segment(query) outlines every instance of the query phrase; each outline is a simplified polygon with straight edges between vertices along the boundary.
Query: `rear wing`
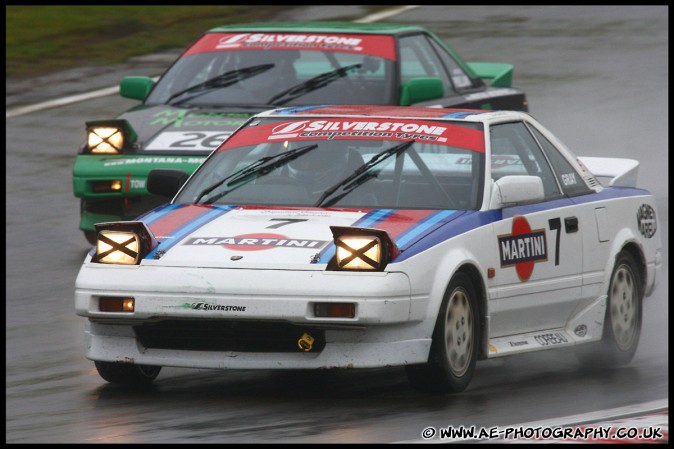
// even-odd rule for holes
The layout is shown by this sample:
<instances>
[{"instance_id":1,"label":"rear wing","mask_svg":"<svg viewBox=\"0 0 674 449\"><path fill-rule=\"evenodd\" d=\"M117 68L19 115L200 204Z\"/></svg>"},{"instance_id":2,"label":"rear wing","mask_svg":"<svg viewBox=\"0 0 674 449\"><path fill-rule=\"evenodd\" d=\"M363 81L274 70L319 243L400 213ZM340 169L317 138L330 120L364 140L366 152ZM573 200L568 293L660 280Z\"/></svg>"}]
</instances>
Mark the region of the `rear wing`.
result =
<instances>
[{"instance_id":1,"label":"rear wing","mask_svg":"<svg viewBox=\"0 0 674 449\"><path fill-rule=\"evenodd\" d=\"M514 65L503 63L473 62L466 62L469 67L479 78L492 80L489 85L493 87L511 87L512 83L512 77L514 69Z\"/></svg>"},{"instance_id":2,"label":"rear wing","mask_svg":"<svg viewBox=\"0 0 674 449\"><path fill-rule=\"evenodd\" d=\"M639 163L637 160L622 158L583 157L578 157L578 160L597 178L609 178L608 186L636 187Z\"/></svg>"}]
</instances>

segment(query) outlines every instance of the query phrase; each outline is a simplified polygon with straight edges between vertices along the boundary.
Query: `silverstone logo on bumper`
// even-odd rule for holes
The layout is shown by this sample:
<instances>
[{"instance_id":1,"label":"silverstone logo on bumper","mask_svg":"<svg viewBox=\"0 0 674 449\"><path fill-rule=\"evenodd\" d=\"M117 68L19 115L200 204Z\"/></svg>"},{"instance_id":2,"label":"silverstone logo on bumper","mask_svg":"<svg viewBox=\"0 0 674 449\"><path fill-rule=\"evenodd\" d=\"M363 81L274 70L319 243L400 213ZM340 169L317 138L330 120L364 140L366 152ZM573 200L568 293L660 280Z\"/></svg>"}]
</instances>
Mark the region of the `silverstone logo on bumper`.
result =
<instances>
[{"instance_id":1,"label":"silverstone logo on bumper","mask_svg":"<svg viewBox=\"0 0 674 449\"><path fill-rule=\"evenodd\" d=\"M164 308L181 309L186 309L208 311L240 312L246 312L246 306L228 305L222 305L214 304L203 302L194 302L192 303L185 303L180 305L174 306L164 306Z\"/></svg>"}]
</instances>

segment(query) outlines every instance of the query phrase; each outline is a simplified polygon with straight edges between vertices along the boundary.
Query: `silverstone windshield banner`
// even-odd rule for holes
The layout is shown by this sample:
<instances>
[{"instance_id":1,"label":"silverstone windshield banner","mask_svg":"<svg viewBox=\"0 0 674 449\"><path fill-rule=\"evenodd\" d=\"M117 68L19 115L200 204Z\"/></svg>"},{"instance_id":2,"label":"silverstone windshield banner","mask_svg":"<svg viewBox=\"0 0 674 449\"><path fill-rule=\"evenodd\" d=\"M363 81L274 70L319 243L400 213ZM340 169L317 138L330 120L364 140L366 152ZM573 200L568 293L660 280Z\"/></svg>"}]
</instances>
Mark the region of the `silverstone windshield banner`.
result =
<instances>
[{"instance_id":1,"label":"silverstone windshield banner","mask_svg":"<svg viewBox=\"0 0 674 449\"><path fill-rule=\"evenodd\" d=\"M414 140L418 142L437 144L460 148L482 153L485 151L484 135L482 131L469 127L445 122L382 118L320 118L250 126L235 133L218 151L222 151L236 147L286 140L300 142L304 140L310 141L331 140L370 140L403 141Z\"/></svg>"},{"instance_id":2,"label":"silverstone windshield banner","mask_svg":"<svg viewBox=\"0 0 674 449\"><path fill-rule=\"evenodd\" d=\"M209 33L204 36L185 52L183 56L207 52L222 51L261 50L299 50L355 53L380 57L394 61L396 60L394 41L393 36L317 33L283 33L263 32L261 33Z\"/></svg>"}]
</instances>

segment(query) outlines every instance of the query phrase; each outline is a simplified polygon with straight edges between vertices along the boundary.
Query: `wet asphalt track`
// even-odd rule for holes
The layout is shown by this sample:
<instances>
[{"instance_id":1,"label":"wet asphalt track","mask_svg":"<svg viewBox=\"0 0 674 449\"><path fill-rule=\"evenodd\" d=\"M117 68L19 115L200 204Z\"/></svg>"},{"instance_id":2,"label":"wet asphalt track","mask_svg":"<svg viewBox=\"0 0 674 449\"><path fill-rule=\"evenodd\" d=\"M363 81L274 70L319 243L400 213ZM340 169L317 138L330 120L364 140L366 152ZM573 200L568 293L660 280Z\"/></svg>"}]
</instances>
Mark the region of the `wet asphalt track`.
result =
<instances>
[{"instance_id":1,"label":"wet asphalt track","mask_svg":"<svg viewBox=\"0 0 674 449\"><path fill-rule=\"evenodd\" d=\"M89 247L77 228L79 202L72 196L71 173L77 147L84 136L84 120L111 118L135 102L111 96L7 118L6 183L6 443L217 443L255 442L272 443L371 443L419 440L424 427L453 425L502 426L600 410L668 398L668 6L563 7L459 6L422 6L385 20L425 25L445 38L466 60L512 62L515 66L515 85L527 90L531 112L579 155L629 157L641 160L639 186L652 190L658 198L664 253L664 274L653 296L646 300L642 343L631 366L609 371L583 372L570 354L555 352L524 355L480 363L471 387L459 396L424 397L408 387L403 369L315 372L223 371L164 369L150 391L134 392L108 385L99 378L92 363L84 358L83 319L74 315L73 296L75 275ZM7 83L7 109L113 85L126 73L156 75L168 60L151 57L104 71L85 68L30 82ZM329 19L359 7L291 8L283 19Z\"/></svg>"}]
</instances>

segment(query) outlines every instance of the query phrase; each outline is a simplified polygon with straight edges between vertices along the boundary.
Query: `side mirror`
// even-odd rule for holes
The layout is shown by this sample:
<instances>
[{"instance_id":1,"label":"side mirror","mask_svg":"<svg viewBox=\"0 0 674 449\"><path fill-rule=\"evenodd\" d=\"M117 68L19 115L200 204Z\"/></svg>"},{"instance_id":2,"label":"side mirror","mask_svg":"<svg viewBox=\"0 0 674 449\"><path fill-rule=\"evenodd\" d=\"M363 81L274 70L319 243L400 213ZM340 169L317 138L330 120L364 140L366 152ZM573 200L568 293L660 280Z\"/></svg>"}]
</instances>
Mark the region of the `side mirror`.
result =
<instances>
[{"instance_id":1,"label":"side mirror","mask_svg":"<svg viewBox=\"0 0 674 449\"><path fill-rule=\"evenodd\" d=\"M500 209L507 207L528 203L540 201L544 199L544 193L543 184L541 178L537 176L526 176L504 176L493 183L490 201L490 209Z\"/></svg>"},{"instance_id":2,"label":"side mirror","mask_svg":"<svg viewBox=\"0 0 674 449\"><path fill-rule=\"evenodd\" d=\"M401 85L401 89L400 106L409 106L412 104L435 99L442 98L444 95L444 90L442 82L439 78L414 78Z\"/></svg>"},{"instance_id":3,"label":"side mirror","mask_svg":"<svg viewBox=\"0 0 674 449\"><path fill-rule=\"evenodd\" d=\"M147 190L152 194L173 198L187 180L189 176L186 172L176 169L154 169L149 172L147 182Z\"/></svg>"},{"instance_id":4,"label":"side mirror","mask_svg":"<svg viewBox=\"0 0 674 449\"><path fill-rule=\"evenodd\" d=\"M120 82L120 94L122 97L134 99L142 101L145 100L154 86L155 82L152 78L143 76L130 76L123 78Z\"/></svg>"}]
</instances>

